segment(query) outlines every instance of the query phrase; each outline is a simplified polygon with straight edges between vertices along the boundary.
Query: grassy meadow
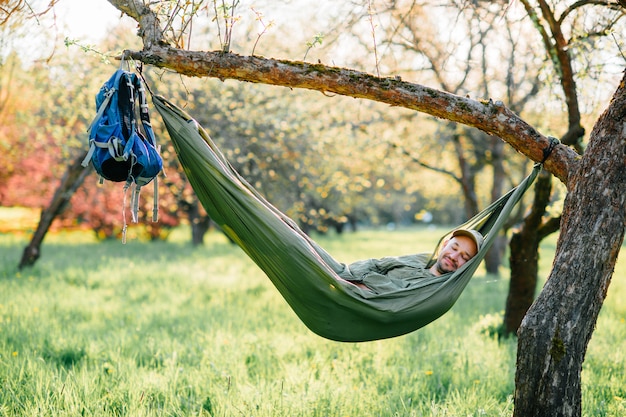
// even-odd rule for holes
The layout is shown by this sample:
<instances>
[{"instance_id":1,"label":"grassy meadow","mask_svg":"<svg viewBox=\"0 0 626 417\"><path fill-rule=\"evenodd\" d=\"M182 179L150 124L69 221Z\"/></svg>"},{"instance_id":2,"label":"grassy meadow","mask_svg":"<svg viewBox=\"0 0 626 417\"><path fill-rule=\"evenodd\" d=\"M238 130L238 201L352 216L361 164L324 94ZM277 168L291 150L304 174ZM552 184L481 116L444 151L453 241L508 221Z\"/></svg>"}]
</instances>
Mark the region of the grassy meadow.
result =
<instances>
[{"instance_id":1,"label":"grassy meadow","mask_svg":"<svg viewBox=\"0 0 626 417\"><path fill-rule=\"evenodd\" d=\"M0 233L0 416L340 416L511 416L517 341L495 339L487 330L500 322L506 296L508 270L501 277L487 276L481 268L452 310L434 323L412 334L387 340L359 344L331 342L312 334L297 318L266 278L241 251L216 232L208 234L205 247L193 248L188 242L188 231L182 229L173 233L169 242L146 243L130 236L126 245L116 240L97 244L89 233L73 232L51 234L44 244L41 258L34 267L20 272L16 269L27 237ZM583 368L583 404L585 416L626 416L626 261L619 263ZM395 231L367 231L317 239L321 244L342 261L431 250L443 230L412 229ZM547 276L554 251L554 239L541 248L541 276Z\"/></svg>"}]
</instances>

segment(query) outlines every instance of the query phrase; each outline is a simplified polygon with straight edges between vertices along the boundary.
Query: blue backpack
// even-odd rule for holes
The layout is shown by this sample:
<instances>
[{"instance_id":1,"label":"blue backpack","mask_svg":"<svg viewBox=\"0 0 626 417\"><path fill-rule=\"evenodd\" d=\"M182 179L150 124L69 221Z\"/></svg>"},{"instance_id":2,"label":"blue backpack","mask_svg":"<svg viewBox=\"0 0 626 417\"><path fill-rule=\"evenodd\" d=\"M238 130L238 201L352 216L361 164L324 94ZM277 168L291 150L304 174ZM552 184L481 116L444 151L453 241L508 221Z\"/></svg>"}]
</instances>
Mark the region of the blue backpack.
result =
<instances>
[{"instance_id":1,"label":"blue backpack","mask_svg":"<svg viewBox=\"0 0 626 417\"><path fill-rule=\"evenodd\" d=\"M97 113L88 129L89 137L89 150L82 164L85 168L91 161L96 171L100 176L101 183L104 179L116 182L125 182L124 191L134 187L131 202L132 221L137 222L140 188L154 180L154 196L153 221L157 221L158 211L158 192L157 175L163 170L163 163L151 124L144 85L138 75L119 68L101 88L95 98ZM141 123L141 131L137 124L136 106L139 102L139 116Z\"/></svg>"}]
</instances>

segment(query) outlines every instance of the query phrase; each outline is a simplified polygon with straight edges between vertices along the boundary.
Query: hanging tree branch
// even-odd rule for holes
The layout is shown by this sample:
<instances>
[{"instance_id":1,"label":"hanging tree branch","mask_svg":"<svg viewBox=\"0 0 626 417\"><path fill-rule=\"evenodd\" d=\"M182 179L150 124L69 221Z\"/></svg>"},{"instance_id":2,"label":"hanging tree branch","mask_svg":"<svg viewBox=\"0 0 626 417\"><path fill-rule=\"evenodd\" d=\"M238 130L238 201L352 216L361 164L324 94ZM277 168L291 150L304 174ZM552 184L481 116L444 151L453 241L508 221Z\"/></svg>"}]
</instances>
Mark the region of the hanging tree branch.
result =
<instances>
[{"instance_id":1,"label":"hanging tree branch","mask_svg":"<svg viewBox=\"0 0 626 417\"><path fill-rule=\"evenodd\" d=\"M372 100L429 114L433 116L474 127L501 138L530 159L538 162L544 159L543 150L549 147L551 141L499 101L470 99L402 80L398 77L382 78L355 70L298 61L279 60L255 56L242 56L231 53L181 50L170 46L163 35L163 30L155 12L138 0L107 0L113 5L137 21L140 27L139 34L143 38L144 49L140 51L125 51L126 56L160 68L166 68L187 76L233 79L241 81L312 90ZM545 162L545 168L567 184L568 171L576 164L577 153L564 145L559 145L553 151L551 157Z\"/></svg>"}]
</instances>

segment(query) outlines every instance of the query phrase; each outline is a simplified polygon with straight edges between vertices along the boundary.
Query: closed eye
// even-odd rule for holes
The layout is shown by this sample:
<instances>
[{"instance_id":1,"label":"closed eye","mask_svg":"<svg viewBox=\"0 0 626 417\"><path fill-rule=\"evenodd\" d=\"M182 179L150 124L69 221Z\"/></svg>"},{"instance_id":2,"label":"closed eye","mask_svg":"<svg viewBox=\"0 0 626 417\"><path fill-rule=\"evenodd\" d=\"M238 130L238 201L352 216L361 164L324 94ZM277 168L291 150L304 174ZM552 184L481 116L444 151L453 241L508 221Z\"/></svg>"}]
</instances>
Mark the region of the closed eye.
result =
<instances>
[{"instance_id":1,"label":"closed eye","mask_svg":"<svg viewBox=\"0 0 626 417\"><path fill-rule=\"evenodd\" d=\"M466 262L470 260L471 258L471 257L467 252L463 252L462 254L461 252L461 258ZM452 249L455 251L459 252L459 246L456 242L452 245Z\"/></svg>"}]
</instances>

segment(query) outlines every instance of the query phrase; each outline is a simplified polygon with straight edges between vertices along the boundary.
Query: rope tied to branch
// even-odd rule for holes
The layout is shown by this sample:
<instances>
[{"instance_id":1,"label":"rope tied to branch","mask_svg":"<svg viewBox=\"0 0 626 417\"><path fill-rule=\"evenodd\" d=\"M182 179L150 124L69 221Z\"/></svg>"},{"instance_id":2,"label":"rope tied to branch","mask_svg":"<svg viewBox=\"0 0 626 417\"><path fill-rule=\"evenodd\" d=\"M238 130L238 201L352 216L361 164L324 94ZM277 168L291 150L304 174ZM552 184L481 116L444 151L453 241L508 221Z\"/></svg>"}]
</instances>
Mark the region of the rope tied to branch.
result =
<instances>
[{"instance_id":1,"label":"rope tied to branch","mask_svg":"<svg viewBox=\"0 0 626 417\"><path fill-rule=\"evenodd\" d=\"M561 143L559 139L555 137L551 136L548 136L549 141L550 143L548 147L543 149L543 158L541 162L542 166L551 154L555 147Z\"/></svg>"}]
</instances>

